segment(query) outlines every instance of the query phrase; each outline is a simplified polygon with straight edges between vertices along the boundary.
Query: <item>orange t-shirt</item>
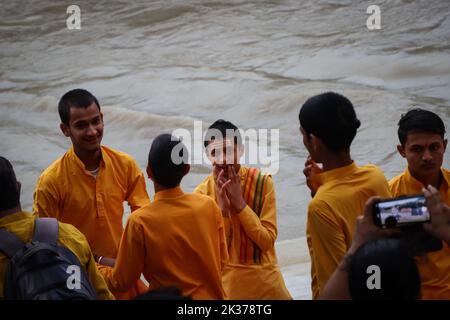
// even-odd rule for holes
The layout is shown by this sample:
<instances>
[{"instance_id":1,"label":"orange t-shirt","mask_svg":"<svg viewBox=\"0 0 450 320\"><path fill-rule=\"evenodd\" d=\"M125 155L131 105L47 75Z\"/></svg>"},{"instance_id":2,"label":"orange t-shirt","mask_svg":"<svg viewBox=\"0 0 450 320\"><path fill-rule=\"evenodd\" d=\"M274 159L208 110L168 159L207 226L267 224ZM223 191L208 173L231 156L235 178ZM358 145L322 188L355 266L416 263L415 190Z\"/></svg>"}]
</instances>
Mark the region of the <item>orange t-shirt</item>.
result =
<instances>
[{"instance_id":1,"label":"orange t-shirt","mask_svg":"<svg viewBox=\"0 0 450 320\"><path fill-rule=\"evenodd\" d=\"M421 283L422 299L450 299L450 249L447 243L443 241L443 249L434 252L430 252L424 257L418 257L416 260L421 278ZM422 193L423 184L412 176L407 168L403 173L393 178L389 183L392 194L395 198L403 195L416 195ZM439 189L440 195L444 202L450 205L450 171L443 168L441 168L443 179L442 183Z\"/></svg>"},{"instance_id":2,"label":"orange t-shirt","mask_svg":"<svg viewBox=\"0 0 450 320\"><path fill-rule=\"evenodd\" d=\"M118 255L114 269L107 267L99 267L109 287L114 292L126 290L138 279L142 272L149 284L149 290L171 286L177 286L185 296L190 296L194 299L224 299L225 295L222 287L221 274L222 269L228 259L223 221L220 210L213 200L208 197L197 194L184 194L180 187L157 191L154 202L149 205L134 212L128 219L121 242Z\"/></svg>"},{"instance_id":3,"label":"orange t-shirt","mask_svg":"<svg viewBox=\"0 0 450 320\"><path fill-rule=\"evenodd\" d=\"M318 177L321 185L308 207L307 232L307 239L311 260L311 271L313 299L317 299L327 282L350 247L352 240L357 217L363 213L366 201L372 196L377 195L386 198L390 197L388 183L381 170L373 165L358 167L353 161L350 165L321 173Z\"/></svg>"},{"instance_id":4,"label":"orange t-shirt","mask_svg":"<svg viewBox=\"0 0 450 320\"><path fill-rule=\"evenodd\" d=\"M76 155L72 147L60 158L48 167L40 176L35 190L33 212L41 217L56 217L59 221L71 224L80 230L86 237L94 254L112 258L116 257L119 244L123 229L123 201L127 201L133 211L150 203L143 174L130 155L101 146L102 159L96 179L87 169Z\"/></svg>"}]
</instances>

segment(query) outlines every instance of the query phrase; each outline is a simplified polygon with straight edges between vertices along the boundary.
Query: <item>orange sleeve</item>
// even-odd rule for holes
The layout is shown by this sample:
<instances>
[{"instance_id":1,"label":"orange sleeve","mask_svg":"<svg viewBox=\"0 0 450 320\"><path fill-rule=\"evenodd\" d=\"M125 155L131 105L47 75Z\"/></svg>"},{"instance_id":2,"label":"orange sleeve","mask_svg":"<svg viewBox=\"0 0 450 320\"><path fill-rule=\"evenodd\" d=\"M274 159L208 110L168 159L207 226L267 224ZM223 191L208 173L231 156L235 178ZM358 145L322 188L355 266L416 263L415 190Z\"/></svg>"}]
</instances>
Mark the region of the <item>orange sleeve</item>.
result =
<instances>
[{"instance_id":1,"label":"orange sleeve","mask_svg":"<svg viewBox=\"0 0 450 320\"><path fill-rule=\"evenodd\" d=\"M276 199L275 196L275 192L272 180L269 175L266 180L265 192L262 205L261 211L259 216L247 205L238 215L239 220L247 235L262 251L266 251L272 249L274 246L277 235Z\"/></svg>"},{"instance_id":2,"label":"orange sleeve","mask_svg":"<svg viewBox=\"0 0 450 320\"><path fill-rule=\"evenodd\" d=\"M99 267L100 271L104 277L109 288L113 293L127 291L139 280L144 267L144 261L146 253L146 249L144 244L143 229L142 225L134 221L132 215L128 220L123 234L121 240L117 257L114 268L106 267L103 266Z\"/></svg>"},{"instance_id":3,"label":"orange sleeve","mask_svg":"<svg viewBox=\"0 0 450 320\"><path fill-rule=\"evenodd\" d=\"M316 267L317 284L319 292L325 287L325 285L348 250L345 240L343 232L336 232L342 228L331 213L332 211L327 204L321 201L312 202L308 211L308 230L310 237L312 256L313 262Z\"/></svg>"},{"instance_id":4,"label":"orange sleeve","mask_svg":"<svg viewBox=\"0 0 450 320\"><path fill-rule=\"evenodd\" d=\"M114 296L112 294L109 290L104 280L104 279L98 269L93 256L92 257L92 253L88 262L86 266L88 276L97 293L97 298L101 300L115 300Z\"/></svg>"},{"instance_id":5,"label":"orange sleeve","mask_svg":"<svg viewBox=\"0 0 450 320\"><path fill-rule=\"evenodd\" d=\"M128 185L127 193L126 195L126 199L129 205L132 212L151 203L148 195L144 175L134 160L131 159L131 166L129 170Z\"/></svg>"},{"instance_id":6,"label":"orange sleeve","mask_svg":"<svg viewBox=\"0 0 450 320\"><path fill-rule=\"evenodd\" d=\"M59 196L56 188L52 184L48 178L42 175L38 180L35 190L34 194L33 213L34 214L40 217L54 217L58 219L60 214L59 207Z\"/></svg>"}]
</instances>

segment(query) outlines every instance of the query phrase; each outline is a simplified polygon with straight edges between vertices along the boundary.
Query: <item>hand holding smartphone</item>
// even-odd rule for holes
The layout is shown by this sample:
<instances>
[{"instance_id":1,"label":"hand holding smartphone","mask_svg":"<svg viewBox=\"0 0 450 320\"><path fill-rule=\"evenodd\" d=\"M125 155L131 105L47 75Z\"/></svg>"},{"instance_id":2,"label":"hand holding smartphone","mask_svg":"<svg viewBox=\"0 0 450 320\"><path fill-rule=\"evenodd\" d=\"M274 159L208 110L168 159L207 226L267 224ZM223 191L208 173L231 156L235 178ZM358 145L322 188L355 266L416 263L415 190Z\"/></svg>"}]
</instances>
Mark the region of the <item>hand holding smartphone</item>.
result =
<instances>
[{"instance_id":1,"label":"hand holding smartphone","mask_svg":"<svg viewBox=\"0 0 450 320\"><path fill-rule=\"evenodd\" d=\"M436 238L424 230L423 224L431 221L431 216L428 210L425 197L422 195L414 195L382 200L375 202L373 211L375 224L380 227L386 229L393 228L397 228L401 230L400 237L404 238L410 246L411 250L414 254L421 254L442 249L442 241Z\"/></svg>"}]
</instances>

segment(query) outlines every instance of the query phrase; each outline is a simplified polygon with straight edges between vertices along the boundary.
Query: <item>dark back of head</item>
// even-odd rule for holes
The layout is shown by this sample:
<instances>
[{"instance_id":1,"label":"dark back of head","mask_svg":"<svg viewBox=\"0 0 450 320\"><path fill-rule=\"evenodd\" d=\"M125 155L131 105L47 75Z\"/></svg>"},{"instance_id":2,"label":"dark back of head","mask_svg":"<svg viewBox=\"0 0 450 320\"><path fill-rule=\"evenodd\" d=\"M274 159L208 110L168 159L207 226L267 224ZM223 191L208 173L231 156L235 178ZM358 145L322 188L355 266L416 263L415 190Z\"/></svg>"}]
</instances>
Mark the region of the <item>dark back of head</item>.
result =
<instances>
[{"instance_id":1,"label":"dark back of head","mask_svg":"<svg viewBox=\"0 0 450 320\"><path fill-rule=\"evenodd\" d=\"M85 108L89 107L92 103L96 104L100 111L100 105L96 97L88 91L83 89L74 89L64 94L61 98L58 105L58 111L60 116L61 122L65 124L65 125L69 125L70 117L70 107L77 108Z\"/></svg>"},{"instance_id":2,"label":"dark back of head","mask_svg":"<svg viewBox=\"0 0 450 320\"><path fill-rule=\"evenodd\" d=\"M233 138L235 143L239 146L242 144L242 137L239 130L237 126L230 122L222 119L216 121L211 125L210 125L206 132L204 139L204 146L206 147L212 140L219 139L226 139Z\"/></svg>"},{"instance_id":3,"label":"dark back of head","mask_svg":"<svg viewBox=\"0 0 450 320\"><path fill-rule=\"evenodd\" d=\"M6 210L14 208L20 205L20 192L12 165L6 158L0 156L0 210Z\"/></svg>"},{"instance_id":4,"label":"dark back of head","mask_svg":"<svg viewBox=\"0 0 450 320\"><path fill-rule=\"evenodd\" d=\"M331 152L337 152L349 150L351 144L356 134L357 130L360 126L360 122L357 118L353 105L347 98L337 93L331 92L327 92L309 98L303 105L299 113L300 126L305 130L307 134L312 134L321 139Z\"/></svg>"},{"instance_id":5,"label":"dark back of head","mask_svg":"<svg viewBox=\"0 0 450 320\"><path fill-rule=\"evenodd\" d=\"M436 114L430 111L418 108L410 110L405 114L404 113L398 123L398 136L401 144L404 145L407 139L408 134L413 133L423 133L438 134L444 137L445 133L445 126L441 118Z\"/></svg>"},{"instance_id":6,"label":"dark back of head","mask_svg":"<svg viewBox=\"0 0 450 320\"><path fill-rule=\"evenodd\" d=\"M407 244L404 240L393 238L382 238L365 244L357 250L350 260L348 274L349 289L352 299L357 300L414 300L420 298L420 289L421 283L417 267ZM376 276L379 271L379 288L370 288L369 283L373 284L369 277ZM375 266L379 268L378 270L370 270L371 266Z\"/></svg>"},{"instance_id":7,"label":"dark back of head","mask_svg":"<svg viewBox=\"0 0 450 320\"><path fill-rule=\"evenodd\" d=\"M148 165L152 171L155 182L167 188L172 188L179 185L185 173L185 167L188 163L188 151L184 144L178 139L169 134L162 134L155 138L151 146L148 158Z\"/></svg>"}]
</instances>

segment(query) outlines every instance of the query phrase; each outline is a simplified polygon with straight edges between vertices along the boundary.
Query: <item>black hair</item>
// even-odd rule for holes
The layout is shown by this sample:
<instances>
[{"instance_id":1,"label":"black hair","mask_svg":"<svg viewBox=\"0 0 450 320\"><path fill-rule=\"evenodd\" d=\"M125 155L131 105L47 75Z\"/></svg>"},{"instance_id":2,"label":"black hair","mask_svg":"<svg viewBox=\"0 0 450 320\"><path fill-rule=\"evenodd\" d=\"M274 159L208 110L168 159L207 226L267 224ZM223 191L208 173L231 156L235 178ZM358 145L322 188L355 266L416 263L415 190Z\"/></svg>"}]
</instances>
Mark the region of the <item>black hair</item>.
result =
<instances>
[{"instance_id":1,"label":"black hair","mask_svg":"<svg viewBox=\"0 0 450 320\"><path fill-rule=\"evenodd\" d=\"M430 111L418 108L409 110L405 115L404 113L398 123L398 135L400 143L404 145L407 139L408 133L426 133L439 134L443 139L445 134L445 126L441 118L436 114Z\"/></svg>"},{"instance_id":2,"label":"black hair","mask_svg":"<svg viewBox=\"0 0 450 320\"><path fill-rule=\"evenodd\" d=\"M14 208L20 205L20 193L17 182L15 173L11 164L6 158L0 156L0 210L6 210Z\"/></svg>"},{"instance_id":3,"label":"black hair","mask_svg":"<svg viewBox=\"0 0 450 320\"><path fill-rule=\"evenodd\" d=\"M312 97L307 100L300 109L299 116L300 125L308 135L313 134L321 139L328 148L333 152L348 151L351 144L361 123L357 118L354 108L349 99L335 92L327 92Z\"/></svg>"},{"instance_id":4,"label":"black hair","mask_svg":"<svg viewBox=\"0 0 450 320\"><path fill-rule=\"evenodd\" d=\"M65 125L69 125L70 117L70 107L81 108L85 108L89 107L93 103L95 103L100 111L100 105L96 97L88 91L84 89L75 89L70 91L69 91L62 96L59 102L58 107L58 111L60 116L61 122L65 124Z\"/></svg>"},{"instance_id":5,"label":"black hair","mask_svg":"<svg viewBox=\"0 0 450 320\"><path fill-rule=\"evenodd\" d=\"M402 239L394 238L382 238L377 240L369 242L360 247L349 260L348 275L348 281L350 294L353 300L395 300L415 300L420 298L420 290L421 284L419 272L407 242ZM374 288L370 289L368 285L368 278L374 273L368 269L371 265L379 267L380 283L380 288Z\"/></svg>"},{"instance_id":6,"label":"black hair","mask_svg":"<svg viewBox=\"0 0 450 320\"><path fill-rule=\"evenodd\" d=\"M209 143L217 138L225 139L229 137L230 133L233 135L234 141L238 146L242 145L242 138L239 130L237 126L230 122L222 119L219 119L209 126L205 134L204 141L204 146L207 147Z\"/></svg>"},{"instance_id":7,"label":"black hair","mask_svg":"<svg viewBox=\"0 0 450 320\"><path fill-rule=\"evenodd\" d=\"M148 157L148 165L151 169L153 173L154 179L157 183L167 188L172 188L179 185L184 175L188 157L188 151L184 144L177 138L169 134L162 134L155 138L151 146Z\"/></svg>"}]
</instances>

